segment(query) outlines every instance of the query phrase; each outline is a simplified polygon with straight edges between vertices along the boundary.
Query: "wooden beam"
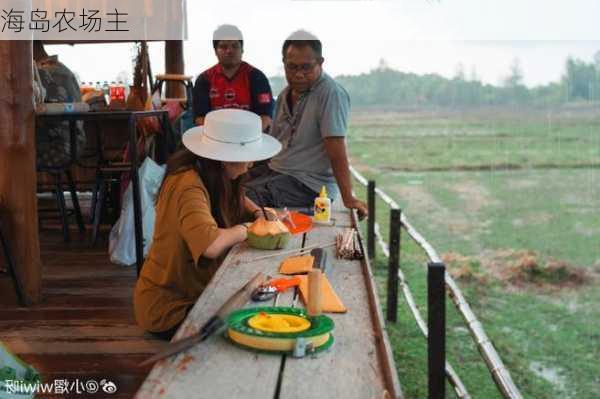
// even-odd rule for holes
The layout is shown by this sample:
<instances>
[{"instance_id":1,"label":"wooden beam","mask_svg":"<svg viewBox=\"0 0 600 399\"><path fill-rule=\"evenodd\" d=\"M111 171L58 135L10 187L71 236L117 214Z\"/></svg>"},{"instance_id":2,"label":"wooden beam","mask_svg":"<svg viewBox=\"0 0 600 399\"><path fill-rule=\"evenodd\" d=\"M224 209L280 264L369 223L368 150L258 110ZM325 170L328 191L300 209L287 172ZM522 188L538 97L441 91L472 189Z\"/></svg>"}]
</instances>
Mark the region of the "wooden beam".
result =
<instances>
[{"instance_id":1,"label":"wooden beam","mask_svg":"<svg viewBox=\"0 0 600 399\"><path fill-rule=\"evenodd\" d=\"M32 77L32 41L0 41L0 106L0 179L0 215L7 233L15 262L16 272L23 284L26 303L31 304L39 302L41 294L41 266L38 231L36 188L37 181L36 170L35 141Z\"/></svg>"},{"instance_id":2,"label":"wooden beam","mask_svg":"<svg viewBox=\"0 0 600 399\"><path fill-rule=\"evenodd\" d=\"M165 43L165 74L184 74L183 42L180 40L167 40ZM184 86L180 83L176 82L166 82L166 98L185 98L185 93Z\"/></svg>"}]
</instances>

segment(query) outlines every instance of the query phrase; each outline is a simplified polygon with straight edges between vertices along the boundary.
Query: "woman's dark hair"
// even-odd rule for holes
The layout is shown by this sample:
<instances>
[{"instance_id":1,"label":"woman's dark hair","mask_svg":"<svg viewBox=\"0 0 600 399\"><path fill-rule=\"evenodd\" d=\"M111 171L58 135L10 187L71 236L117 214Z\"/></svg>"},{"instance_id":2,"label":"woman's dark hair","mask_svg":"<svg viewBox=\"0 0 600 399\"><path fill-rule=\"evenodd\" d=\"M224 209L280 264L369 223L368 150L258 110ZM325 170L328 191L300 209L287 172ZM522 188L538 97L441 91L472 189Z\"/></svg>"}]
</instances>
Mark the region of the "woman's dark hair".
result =
<instances>
[{"instance_id":1,"label":"woman's dark hair","mask_svg":"<svg viewBox=\"0 0 600 399\"><path fill-rule=\"evenodd\" d=\"M318 58L322 58L322 45L320 40L316 36L309 32L303 30L299 30L289 35L285 41L282 47L282 54L284 58L287 50L290 46L299 47L304 47L308 46L313 50Z\"/></svg>"},{"instance_id":2,"label":"woman's dark hair","mask_svg":"<svg viewBox=\"0 0 600 399\"><path fill-rule=\"evenodd\" d=\"M235 40L237 39L240 43L241 48L243 49L243 36L241 31L234 25L225 24L219 26L213 33L213 46L214 50L217 50L218 45L221 40Z\"/></svg>"},{"instance_id":3,"label":"woman's dark hair","mask_svg":"<svg viewBox=\"0 0 600 399\"><path fill-rule=\"evenodd\" d=\"M167 162L164 182L168 176L178 174L193 169L198 175L202 181L210 196L211 213L220 228L227 228L242 222L244 211L244 192L241 176L234 180L228 179L223 168L223 162L209 159L198 156L187 149L183 147L172 155ZM157 201L163 188L161 184Z\"/></svg>"}]
</instances>

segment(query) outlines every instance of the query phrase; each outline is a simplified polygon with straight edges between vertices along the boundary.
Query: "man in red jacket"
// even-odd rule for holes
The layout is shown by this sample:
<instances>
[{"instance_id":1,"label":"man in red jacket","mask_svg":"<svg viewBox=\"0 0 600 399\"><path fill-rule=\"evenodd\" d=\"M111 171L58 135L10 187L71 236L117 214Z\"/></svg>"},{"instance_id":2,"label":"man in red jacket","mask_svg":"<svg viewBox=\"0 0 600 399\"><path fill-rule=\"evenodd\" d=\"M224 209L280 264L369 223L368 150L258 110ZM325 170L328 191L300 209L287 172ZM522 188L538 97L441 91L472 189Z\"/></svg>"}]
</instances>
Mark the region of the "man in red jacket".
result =
<instances>
[{"instance_id":1,"label":"man in red jacket","mask_svg":"<svg viewBox=\"0 0 600 399\"><path fill-rule=\"evenodd\" d=\"M220 25L213 34L213 46L219 63L201 73L195 83L193 93L193 102L194 120L197 125L203 125L206 114L214 109L233 108L244 109L256 113L261 117L263 131L266 131L271 124L272 118L273 102L271 89L267 78L261 71L242 60L243 48L243 37L241 31L233 25Z\"/></svg>"}]
</instances>

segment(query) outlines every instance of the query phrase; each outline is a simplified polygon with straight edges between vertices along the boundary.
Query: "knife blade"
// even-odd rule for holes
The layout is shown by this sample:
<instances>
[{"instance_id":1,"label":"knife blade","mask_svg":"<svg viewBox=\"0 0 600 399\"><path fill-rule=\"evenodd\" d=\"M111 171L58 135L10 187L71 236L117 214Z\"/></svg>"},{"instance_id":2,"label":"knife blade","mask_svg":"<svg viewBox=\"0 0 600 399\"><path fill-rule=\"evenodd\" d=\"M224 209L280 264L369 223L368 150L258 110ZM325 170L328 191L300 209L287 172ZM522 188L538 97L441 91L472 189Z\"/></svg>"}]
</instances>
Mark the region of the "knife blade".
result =
<instances>
[{"instance_id":1,"label":"knife blade","mask_svg":"<svg viewBox=\"0 0 600 399\"><path fill-rule=\"evenodd\" d=\"M322 273L329 276L331 268L327 253L324 248L314 248L310 253L314 258L313 268L320 269Z\"/></svg>"}]
</instances>

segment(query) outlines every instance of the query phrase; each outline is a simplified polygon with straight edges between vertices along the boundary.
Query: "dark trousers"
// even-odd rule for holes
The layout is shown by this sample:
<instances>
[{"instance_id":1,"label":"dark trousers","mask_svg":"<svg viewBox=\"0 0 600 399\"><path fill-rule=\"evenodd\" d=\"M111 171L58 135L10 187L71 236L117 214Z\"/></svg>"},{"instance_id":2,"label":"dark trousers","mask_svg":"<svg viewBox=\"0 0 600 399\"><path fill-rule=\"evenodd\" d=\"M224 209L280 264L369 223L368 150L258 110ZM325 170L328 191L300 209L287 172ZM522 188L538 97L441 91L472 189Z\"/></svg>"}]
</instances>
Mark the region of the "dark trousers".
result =
<instances>
[{"instance_id":1,"label":"dark trousers","mask_svg":"<svg viewBox=\"0 0 600 399\"><path fill-rule=\"evenodd\" d=\"M261 165L251 169L248 173L249 179L244 185L246 188L246 196L259 205L277 208L290 207L312 207L318 194L305 185L297 179L291 176L279 173L270 169L267 165Z\"/></svg>"},{"instance_id":2,"label":"dark trousers","mask_svg":"<svg viewBox=\"0 0 600 399\"><path fill-rule=\"evenodd\" d=\"M170 341L175 334L179 328L181 326L182 322L176 325L170 329L162 332L149 332L153 335L158 338L162 340Z\"/></svg>"},{"instance_id":3,"label":"dark trousers","mask_svg":"<svg viewBox=\"0 0 600 399\"><path fill-rule=\"evenodd\" d=\"M184 321L190 311L192 307L191 306L186 309L186 312L184 318L178 323L174 326L168 330L159 332L150 332L151 334L160 339L170 341Z\"/></svg>"}]
</instances>

